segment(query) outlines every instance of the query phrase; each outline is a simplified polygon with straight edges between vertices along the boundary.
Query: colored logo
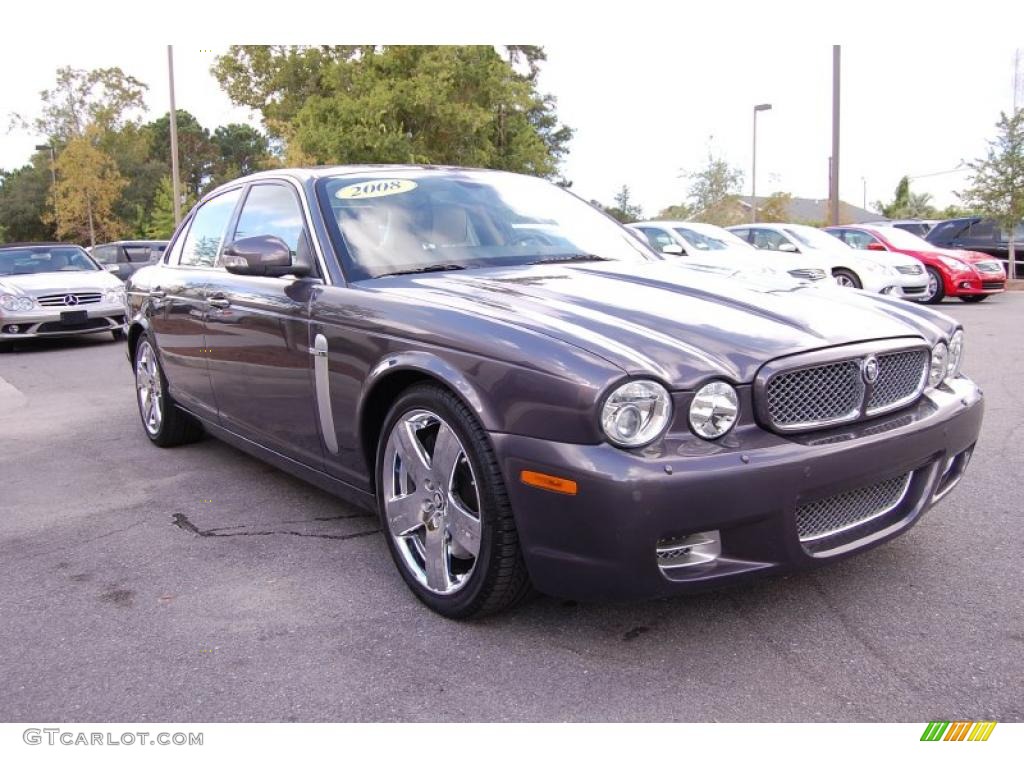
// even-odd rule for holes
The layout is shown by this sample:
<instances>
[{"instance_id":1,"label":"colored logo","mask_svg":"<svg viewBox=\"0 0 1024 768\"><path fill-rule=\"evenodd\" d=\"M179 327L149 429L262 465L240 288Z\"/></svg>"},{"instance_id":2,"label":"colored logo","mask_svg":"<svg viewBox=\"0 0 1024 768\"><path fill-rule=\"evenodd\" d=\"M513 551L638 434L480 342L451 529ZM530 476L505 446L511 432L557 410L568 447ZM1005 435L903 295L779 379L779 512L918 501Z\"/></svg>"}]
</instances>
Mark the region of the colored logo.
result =
<instances>
[{"instance_id":1,"label":"colored logo","mask_svg":"<svg viewBox=\"0 0 1024 768\"><path fill-rule=\"evenodd\" d=\"M925 741L987 741L997 723L993 721L976 722L972 721L954 721L950 722L935 721L929 722L920 740Z\"/></svg>"}]
</instances>

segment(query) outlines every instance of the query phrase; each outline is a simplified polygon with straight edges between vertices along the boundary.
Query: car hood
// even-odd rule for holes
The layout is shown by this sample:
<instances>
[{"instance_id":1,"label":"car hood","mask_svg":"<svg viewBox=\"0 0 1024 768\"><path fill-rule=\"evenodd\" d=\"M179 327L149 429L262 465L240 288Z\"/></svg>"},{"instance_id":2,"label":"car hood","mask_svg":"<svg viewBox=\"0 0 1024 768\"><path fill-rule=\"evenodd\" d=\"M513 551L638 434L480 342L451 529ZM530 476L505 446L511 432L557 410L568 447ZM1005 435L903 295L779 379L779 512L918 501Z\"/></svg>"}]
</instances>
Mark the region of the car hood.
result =
<instances>
[{"instance_id":1,"label":"car hood","mask_svg":"<svg viewBox=\"0 0 1024 768\"><path fill-rule=\"evenodd\" d=\"M401 294L403 299L455 308L469 315L516 325L584 349L622 368L627 374L656 376L675 389L691 389L711 377L724 377L736 383L749 383L764 362L794 353L860 341L912 336L933 342L955 330L956 323L940 313L901 300L881 297L850 289L810 286L793 281L751 281L680 268L672 262L638 263L605 262L593 264L474 269L464 271L388 277L360 283L363 288Z\"/></svg>"},{"instance_id":2,"label":"car hood","mask_svg":"<svg viewBox=\"0 0 1024 768\"><path fill-rule=\"evenodd\" d=\"M112 289L123 285L120 280L104 270L95 271L74 271L0 276L0 291L10 293L18 293L35 296L51 293Z\"/></svg>"},{"instance_id":3,"label":"car hood","mask_svg":"<svg viewBox=\"0 0 1024 768\"><path fill-rule=\"evenodd\" d=\"M997 260L995 257L984 253L966 250L944 249L935 249L939 254L965 261L972 264L984 261L990 261Z\"/></svg>"}]
</instances>

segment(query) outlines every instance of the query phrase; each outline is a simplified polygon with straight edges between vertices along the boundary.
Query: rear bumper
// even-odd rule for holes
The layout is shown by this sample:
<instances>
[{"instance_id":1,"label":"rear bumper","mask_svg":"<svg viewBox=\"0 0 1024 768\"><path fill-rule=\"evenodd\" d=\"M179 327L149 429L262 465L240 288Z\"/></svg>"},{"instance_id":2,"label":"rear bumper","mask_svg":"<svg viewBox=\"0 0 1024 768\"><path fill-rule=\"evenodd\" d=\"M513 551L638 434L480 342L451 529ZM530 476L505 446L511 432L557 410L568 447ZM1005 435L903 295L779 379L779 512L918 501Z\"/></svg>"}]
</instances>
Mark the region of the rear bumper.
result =
<instances>
[{"instance_id":1,"label":"rear bumper","mask_svg":"<svg viewBox=\"0 0 1024 768\"><path fill-rule=\"evenodd\" d=\"M3 313L0 317L0 340L13 340L35 338L70 336L124 329L125 325L125 310L123 306L106 306L95 308L82 308L86 313L85 321L80 323L66 324L62 322L61 311L42 311L36 310L24 313ZM10 332L10 326L17 326L17 332Z\"/></svg>"},{"instance_id":2,"label":"rear bumper","mask_svg":"<svg viewBox=\"0 0 1024 768\"><path fill-rule=\"evenodd\" d=\"M491 436L507 481L526 562L536 588L548 594L583 599L654 597L703 590L757 575L812 567L874 546L905 531L958 480L980 431L983 411L982 393L969 379L961 378L932 392L908 409L869 422L787 439L752 426L715 444L694 439L675 443L670 453L660 446L629 453L606 445L570 445L499 433ZM801 506L908 474L913 473L896 508L853 528L812 542L799 540L795 515ZM663 568L656 556L658 542L716 530L721 540L721 554L711 562L679 568ZM576 480L579 492L573 497L524 485L518 479L525 468Z\"/></svg>"}]
</instances>

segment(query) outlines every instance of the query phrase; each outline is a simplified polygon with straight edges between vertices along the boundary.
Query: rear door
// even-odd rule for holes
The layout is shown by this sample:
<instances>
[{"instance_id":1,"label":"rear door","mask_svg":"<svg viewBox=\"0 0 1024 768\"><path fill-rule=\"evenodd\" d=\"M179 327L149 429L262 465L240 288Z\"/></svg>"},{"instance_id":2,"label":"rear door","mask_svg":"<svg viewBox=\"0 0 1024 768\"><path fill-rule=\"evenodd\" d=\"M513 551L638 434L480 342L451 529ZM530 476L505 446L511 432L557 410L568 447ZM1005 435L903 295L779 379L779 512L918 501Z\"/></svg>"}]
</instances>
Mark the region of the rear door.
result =
<instances>
[{"instance_id":1,"label":"rear door","mask_svg":"<svg viewBox=\"0 0 1024 768\"><path fill-rule=\"evenodd\" d=\"M316 469L323 469L323 454L316 412L309 321L309 302L313 287L322 283L319 277L262 277L231 274L219 266L208 274L206 333L210 374L222 426ZM251 184L227 241L262 235L278 236L291 249L293 261L317 268L309 246L307 227L296 190L287 182L268 181Z\"/></svg>"},{"instance_id":2,"label":"rear door","mask_svg":"<svg viewBox=\"0 0 1024 768\"><path fill-rule=\"evenodd\" d=\"M165 373L173 396L186 407L206 418L217 421L217 409L209 376L205 321L207 284L219 257L227 230L241 196L241 187L222 193L206 201L194 212L183 233L178 236L166 266L161 267L149 286L151 313L150 320Z\"/></svg>"}]
</instances>

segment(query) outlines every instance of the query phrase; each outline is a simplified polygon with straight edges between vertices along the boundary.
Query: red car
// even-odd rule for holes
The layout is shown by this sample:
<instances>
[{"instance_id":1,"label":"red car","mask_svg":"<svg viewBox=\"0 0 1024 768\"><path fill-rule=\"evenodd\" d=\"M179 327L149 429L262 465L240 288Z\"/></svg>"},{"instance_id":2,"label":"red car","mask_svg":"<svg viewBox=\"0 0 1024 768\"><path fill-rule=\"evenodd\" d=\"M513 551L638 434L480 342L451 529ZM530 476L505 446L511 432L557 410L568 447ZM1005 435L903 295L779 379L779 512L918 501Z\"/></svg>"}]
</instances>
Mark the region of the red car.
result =
<instances>
[{"instance_id":1,"label":"red car","mask_svg":"<svg viewBox=\"0 0 1024 768\"><path fill-rule=\"evenodd\" d=\"M992 294L1005 290L1006 275L1001 262L989 255L973 251L943 249L907 231L889 226L845 225L825 228L828 232L853 248L875 251L890 251L915 257L923 262L929 275L929 281L926 296L920 300L926 303L940 303L946 296L957 297L966 302L980 302Z\"/></svg>"}]
</instances>

